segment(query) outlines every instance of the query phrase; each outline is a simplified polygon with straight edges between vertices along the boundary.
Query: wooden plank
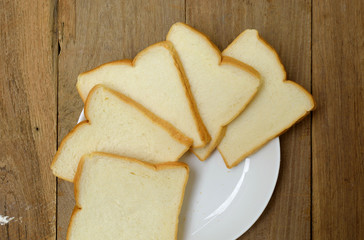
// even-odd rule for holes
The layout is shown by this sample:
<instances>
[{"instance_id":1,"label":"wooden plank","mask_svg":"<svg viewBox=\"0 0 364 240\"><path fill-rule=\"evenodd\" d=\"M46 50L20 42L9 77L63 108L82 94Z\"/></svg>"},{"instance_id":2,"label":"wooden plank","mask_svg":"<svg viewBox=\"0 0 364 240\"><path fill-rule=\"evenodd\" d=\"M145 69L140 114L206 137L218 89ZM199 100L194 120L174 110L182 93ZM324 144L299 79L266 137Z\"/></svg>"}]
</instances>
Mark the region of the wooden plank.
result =
<instances>
[{"instance_id":1,"label":"wooden plank","mask_svg":"<svg viewBox=\"0 0 364 240\"><path fill-rule=\"evenodd\" d=\"M313 116L313 133L312 137L313 165L313 239L364 239L364 120L364 15L364 2L360 0L346 1L323 1L315 0L313 4L313 31L312 40L313 46L312 67L313 92L318 104L317 110Z\"/></svg>"},{"instance_id":2,"label":"wooden plank","mask_svg":"<svg viewBox=\"0 0 364 240\"><path fill-rule=\"evenodd\" d=\"M50 163L56 149L57 139L56 124L57 116L56 93L56 60L57 54L55 27L54 23L55 1L0 1L0 141L0 215L13 217L12 221L5 225L0 225L0 239L56 239L56 178L51 174Z\"/></svg>"},{"instance_id":3,"label":"wooden plank","mask_svg":"<svg viewBox=\"0 0 364 240\"><path fill-rule=\"evenodd\" d=\"M59 41L61 49L59 57L59 90L58 94L59 118L58 132L59 136L58 144L75 124L83 106L75 87L78 74L91 69L103 63L124 58L133 58L139 51L156 42L164 40L170 26L175 22L185 20L184 0L120 1L85 1L77 1L65 0L59 2ZM58 192L58 239L65 239L66 232L71 212L74 206L73 185L59 179Z\"/></svg>"},{"instance_id":4,"label":"wooden plank","mask_svg":"<svg viewBox=\"0 0 364 240\"><path fill-rule=\"evenodd\" d=\"M207 34L220 49L224 49L240 32L247 28L256 28L260 33L278 52L287 71L287 78L295 81L310 91L311 85L311 36L310 32L311 22L311 1L291 1L287 0L271 1L216 1L196 1L188 0L186 4L186 22ZM311 177L311 122L309 116L281 137L281 171L275 192L266 210L253 227L239 239L310 239Z\"/></svg>"}]
</instances>

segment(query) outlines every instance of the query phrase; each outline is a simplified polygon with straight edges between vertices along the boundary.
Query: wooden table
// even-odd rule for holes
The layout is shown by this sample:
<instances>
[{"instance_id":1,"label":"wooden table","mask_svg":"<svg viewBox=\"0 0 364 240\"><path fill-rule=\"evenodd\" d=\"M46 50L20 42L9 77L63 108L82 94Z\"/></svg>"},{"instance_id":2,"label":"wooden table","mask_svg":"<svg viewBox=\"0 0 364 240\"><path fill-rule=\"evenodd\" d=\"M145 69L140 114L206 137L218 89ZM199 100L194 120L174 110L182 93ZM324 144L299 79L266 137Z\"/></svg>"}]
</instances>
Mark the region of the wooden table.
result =
<instances>
[{"instance_id":1,"label":"wooden table","mask_svg":"<svg viewBox=\"0 0 364 240\"><path fill-rule=\"evenodd\" d=\"M364 2L360 0L311 0L293 1L289 0L223 1L164 0L136 1L103 0L95 1L82 0L22 1L0 0L0 215L14 217L10 223L0 227L0 239L64 239L73 204L73 185L54 177L50 170L50 163L59 143L75 124L83 105L75 89L76 75L106 62L124 58L132 58L142 49L155 42L164 40L169 27L177 21L185 22L208 34L219 48L224 49L245 28L256 28L267 41L277 50L287 70L288 77L311 91L317 103L317 110L281 137L281 170L276 189L270 202L263 214L250 230L238 239L364 239L364 24Z\"/></svg>"}]
</instances>

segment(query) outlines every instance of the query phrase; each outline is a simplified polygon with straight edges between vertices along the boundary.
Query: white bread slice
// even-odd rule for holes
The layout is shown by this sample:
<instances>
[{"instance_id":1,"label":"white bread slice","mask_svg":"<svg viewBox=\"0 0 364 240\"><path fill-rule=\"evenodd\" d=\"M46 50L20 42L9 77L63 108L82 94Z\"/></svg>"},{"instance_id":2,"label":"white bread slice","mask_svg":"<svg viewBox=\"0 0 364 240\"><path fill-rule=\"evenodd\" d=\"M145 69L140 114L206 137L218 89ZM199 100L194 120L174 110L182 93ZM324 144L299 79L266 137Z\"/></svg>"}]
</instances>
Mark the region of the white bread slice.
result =
<instances>
[{"instance_id":1,"label":"white bread slice","mask_svg":"<svg viewBox=\"0 0 364 240\"><path fill-rule=\"evenodd\" d=\"M208 145L202 148L193 148L192 150L200 160L205 160L217 146L224 134L226 125L230 123L247 105L256 93L259 86L259 74L252 68L238 61L231 58L221 56L221 53L215 45L203 34L188 25L181 23L176 23L171 28L167 36L167 40L171 41L176 49L181 61L186 75L189 81L192 92L202 119L212 139Z\"/></svg>"},{"instance_id":2,"label":"white bread slice","mask_svg":"<svg viewBox=\"0 0 364 240\"><path fill-rule=\"evenodd\" d=\"M141 104L158 116L168 121L183 133L194 140L193 146L198 147L205 146L211 139L200 117L194 100L190 91L189 84L182 70L180 71L181 65L177 55L171 43L167 41L152 45L140 52L133 60L122 60L104 64L93 70L80 74L78 78L77 88L81 97L84 101L92 88L98 84L102 84L133 99Z\"/></svg>"},{"instance_id":3,"label":"white bread slice","mask_svg":"<svg viewBox=\"0 0 364 240\"><path fill-rule=\"evenodd\" d=\"M82 155L97 151L112 153L139 159L153 163L177 161L189 148L192 144L192 140L188 138L167 122L159 118L150 112L138 103L127 97L119 93L97 84L91 91L85 103L85 115L88 120L80 123L64 138L55 156L51 166L54 175L69 181L73 181L78 164Z\"/></svg>"},{"instance_id":4,"label":"white bread slice","mask_svg":"<svg viewBox=\"0 0 364 240\"><path fill-rule=\"evenodd\" d=\"M95 239L112 240L150 240L168 240L177 239L178 220L189 172L188 165L180 162L152 165L133 159L101 153L94 153L83 157L78 168L75 180L75 193L76 205L72 215L67 234L67 240L91 240Z\"/></svg>"},{"instance_id":5,"label":"white bread slice","mask_svg":"<svg viewBox=\"0 0 364 240\"><path fill-rule=\"evenodd\" d=\"M278 136L314 109L315 104L311 95L302 87L294 82L286 80L286 72L275 50L260 38L256 30L247 30L242 33L223 51L223 55L235 58L253 67L260 73L262 80L262 86L258 94L241 115L228 125L225 136L218 147L218 148L228 168L234 167L248 156L256 151L269 141Z\"/></svg>"}]
</instances>

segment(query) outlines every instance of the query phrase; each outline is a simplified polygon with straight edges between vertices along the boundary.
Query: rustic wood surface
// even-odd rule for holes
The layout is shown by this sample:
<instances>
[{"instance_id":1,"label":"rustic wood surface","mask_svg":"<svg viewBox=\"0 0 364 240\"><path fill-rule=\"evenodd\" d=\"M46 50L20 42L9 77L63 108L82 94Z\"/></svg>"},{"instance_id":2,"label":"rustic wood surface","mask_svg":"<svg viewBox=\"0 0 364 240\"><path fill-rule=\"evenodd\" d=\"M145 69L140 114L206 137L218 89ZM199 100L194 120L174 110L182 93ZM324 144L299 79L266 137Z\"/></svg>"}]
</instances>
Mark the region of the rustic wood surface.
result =
<instances>
[{"instance_id":1,"label":"rustic wood surface","mask_svg":"<svg viewBox=\"0 0 364 240\"><path fill-rule=\"evenodd\" d=\"M23 1L0 1L0 120L0 215L14 217L11 223L0 227L0 239L54 239L56 235L56 180L49 170L50 160L56 152L57 144L57 103L56 99L57 69L56 59L57 43L55 36L55 1L34 3Z\"/></svg>"},{"instance_id":2,"label":"rustic wood surface","mask_svg":"<svg viewBox=\"0 0 364 240\"><path fill-rule=\"evenodd\" d=\"M313 203L312 214L313 226L312 230L313 238L318 239L364 239L364 17L363 13L364 7L364 2L360 0L353 1L337 1L336 5L325 1L316 1L313 6L313 28L312 49L313 53L312 64L312 89L318 105L317 110L313 115L312 135L313 193L312 197Z\"/></svg>"},{"instance_id":3,"label":"rustic wood surface","mask_svg":"<svg viewBox=\"0 0 364 240\"><path fill-rule=\"evenodd\" d=\"M132 58L141 50L153 43L164 40L170 26L177 21L185 22L206 33L222 51L245 28L256 28L265 39L277 50L286 69L288 78L297 82L313 93L317 106L316 111L281 136L281 169L276 189L270 202L260 218L240 239L364 239L364 26L364 3L360 0L347 1L291 0L223 1L164 0L138 1L97 0L21 1L0 1L0 215L14 217L10 223L0 227L0 239L65 239L69 218L74 205L73 185L52 176L49 166L57 147L62 139L74 127L83 105L75 88L77 74L109 61L126 58Z\"/></svg>"}]
</instances>

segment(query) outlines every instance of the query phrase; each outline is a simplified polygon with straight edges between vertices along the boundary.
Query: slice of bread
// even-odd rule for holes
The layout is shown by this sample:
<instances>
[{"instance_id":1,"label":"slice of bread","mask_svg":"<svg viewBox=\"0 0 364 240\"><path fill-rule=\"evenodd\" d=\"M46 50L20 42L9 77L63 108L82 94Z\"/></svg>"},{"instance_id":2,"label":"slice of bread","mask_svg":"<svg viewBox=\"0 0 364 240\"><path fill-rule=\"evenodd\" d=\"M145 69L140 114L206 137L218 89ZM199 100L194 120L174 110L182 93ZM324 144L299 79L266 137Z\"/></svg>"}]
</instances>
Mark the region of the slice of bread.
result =
<instances>
[{"instance_id":1,"label":"slice of bread","mask_svg":"<svg viewBox=\"0 0 364 240\"><path fill-rule=\"evenodd\" d=\"M92 88L98 84L102 84L133 99L141 104L158 116L168 121L187 136L194 140L193 146L198 147L205 146L211 139L200 117L187 80L181 68L181 65L177 55L171 43L167 41L152 45L140 52L133 60L125 60L117 61L105 64L95 69L79 75L77 84L77 88L81 97L84 101Z\"/></svg>"},{"instance_id":2,"label":"slice of bread","mask_svg":"<svg viewBox=\"0 0 364 240\"><path fill-rule=\"evenodd\" d=\"M212 139L208 145L202 148L193 148L192 150L200 160L205 160L216 147L223 136L225 131L225 126L231 122L247 105L256 93L260 84L259 75L254 69L234 59L227 57L222 57L221 53L215 45L203 34L183 23L176 23L171 28L167 36L167 40L171 41L176 49L181 61L186 75L189 81L192 93L194 97L202 119Z\"/></svg>"},{"instance_id":3,"label":"slice of bread","mask_svg":"<svg viewBox=\"0 0 364 240\"><path fill-rule=\"evenodd\" d=\"M192 140L184 135L170 124L156 116L138 103L127 97L117 92L97 84L91 91L85 104L85 115L88 120L80 123L64 138L56 154L51 166L54 174L59 177L69 181L73 181L78 164L82 155L97 151L107 152L139 159L152 163L177 161L189 148L192 144Z\"/></svg>"},{"instance_id":4,"label":"slice of bread","mask_svg":"<svg viewBox=\"0 0 364 240\"><path fill-rule=\"evenodd\" d=\"M188 166L181 162L152 165L133 159L102 153L94 153L83 157L78 168L75 180L75 192L76 206L73 212L69 226L67 236L67 240L90 240L97 239L114 240L118 239L133 240L168 240L177 239L178 220L189 172Z\"/></svg>"},{"instance_id":5,"label":"slice of bread","mask_svg":"<svg viewBox=\"0 0 364 240\"><path fill-rule=\"evenodd\" d=\"M244 112L227 127L226 133L218 148L228 168L234 167L248 156L256 151L269 141L278 136L314 109L315 104L311 95L301 86L291 81L286 80L286 72L275 50L260 38L256 30L247 30L242 33L223 51L223 55L235 58L253 67L260 73L262 80L262 87L257 95Z\"/></svg>"}]
</instances>

